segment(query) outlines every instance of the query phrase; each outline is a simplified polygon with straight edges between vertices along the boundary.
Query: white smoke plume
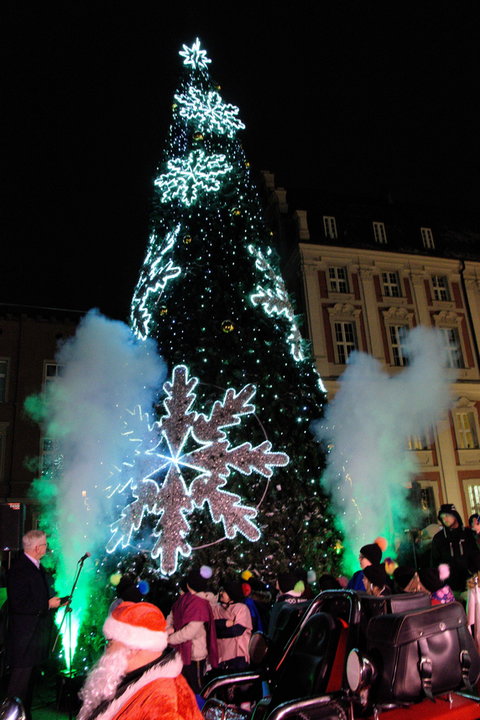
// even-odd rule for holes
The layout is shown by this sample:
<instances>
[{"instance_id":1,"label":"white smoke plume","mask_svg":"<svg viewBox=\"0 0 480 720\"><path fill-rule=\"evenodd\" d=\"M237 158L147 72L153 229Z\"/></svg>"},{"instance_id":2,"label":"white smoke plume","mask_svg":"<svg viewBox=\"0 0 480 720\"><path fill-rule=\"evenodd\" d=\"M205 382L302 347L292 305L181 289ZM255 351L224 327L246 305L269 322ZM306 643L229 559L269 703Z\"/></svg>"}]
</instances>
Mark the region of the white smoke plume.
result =
<instances>
[{"instance_id":1,"label":"white smoke plume","mask_svg":"<svg viewBox=\"0 0 480 720\"><path fill-rule=\"evenodd\" d=\"M125 434L125 419L139 404L145 412L151 412L166 375L165 363L158 355L153 340L138 341L126 324L103 317L96 311L90 311L80 324L74 337L64 343L55 358L62 369L60 377L53 383L47 398L46 434L54 442L54 453L59 459L53 479L56 486L55 526L47 530L57 558L57 591L65 595L70 589L79 558L87 551L93 555L86 563L74 598L75 622L79 624L88 608L88 593L96 563L105 553L105 546L110 537L111 513L105 491L116 468L121 467L130 450Z\"/></svg>"},{"instance_id":2,"label":"white smoke plume","mask_svg":"<svg viewBox=\"0 0 480 720\"><path fill-rule=\"evenodd\" d=\"M356 556L360 547L382 535L391 540L395 532L402 532L406 521L412 520L412 509L406 504L407 488L416 469L414 454L406 452L409 437L429 433L451 404L449 385L452 379L451 371L446 370L446 351L439 331L418 326L408 334L405 350L410 363L396 375L388 375L377 360L367 354L355 352L350 355L348 366L341 378L339 390L327 408L325 418L314 427L317 438L330 448L323 480L325 488L331 496L334 511L344 533L347 556ZM390 543L387 556L393 549Z\"/></svg>"}]
</instances>

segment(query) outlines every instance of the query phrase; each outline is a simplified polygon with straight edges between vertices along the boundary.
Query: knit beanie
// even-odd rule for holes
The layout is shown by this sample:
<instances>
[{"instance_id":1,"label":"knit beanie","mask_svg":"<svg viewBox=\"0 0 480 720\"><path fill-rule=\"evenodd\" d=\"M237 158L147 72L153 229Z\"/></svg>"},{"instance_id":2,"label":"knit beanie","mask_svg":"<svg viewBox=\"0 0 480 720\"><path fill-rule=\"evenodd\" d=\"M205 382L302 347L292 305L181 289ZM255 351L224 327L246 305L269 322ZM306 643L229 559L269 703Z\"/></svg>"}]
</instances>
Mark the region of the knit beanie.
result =
<instances>
[{"instance_id":1,"label":"knit beanie","mask_svg":"<svg viewBox=\"0 0 480 720\"><path fill-rule=\"evenodd\" d=\"M165 618L159 608L148 602L135 603L126 601L117 606L107 618L103 627L103 634L109 640L117 640L130 648L163 652L168 642L168 636Z\"/></svg>"},{"instance_id":2,"label":"knit beanie","mask_svg":"<svg viewBox=\"0 0 480 720\"><path fill-rule=\"evenodd\" d=\"M223 589L227 594L232 602L239 602L243 601L245 597L242 586L242 582L234 580L223 584Z\"/></svg>"},{"instance_id":3,"label":"knit beanie","mask_svg":"<svg viewBox=\"0 0 480 720\"><path fill-rule=\"evenodd\" d=\"M405 566L399 566L394 571L393 576L395 583L404 591L412 579L415 573L415 569L411 567Z\"/></svg>"},{"instance_id":4,"label":"knit beanie","mask_svg":"<svg viewBox=\"0 0 480 720\"><path fill-rule=\"evenodd\" d=\"M122 576L117 587L117 597L118 597L125 601L139 602L143 599L140 590L139 590L136 576L127 573Z\"/></svg>"},{"instance_id":5,"label":"knit beanie","mask_svg":"<svg viewBox=\"0 0 480 720\"><path fill-rule=\"evenodd\" d=\"M382 555L382 551L380 547L377 543L373 543L362 546L360 550L360 554L364 557L371 562L372 565L376 565L380 564Z\"/></svg>"},{"instance_id":6,"label":"knit beanie","mask_svg":"<svg viewBox=\"0 0 480 720\"><path fill-rule=\"evenodd\" d=\"M446 564L442 564L437 568L428 568L424 569L422 568L417 571L421 582L428 592L433 593L441 589L444 585L450 573L449 566Z\"/></svg>"},{"instance_id":7,"label":"knit beanie","mask_svg":"<svg viewBox=\"0 0 480 720\"><path fill-rule=\"evenodd\" d=\"M208 590L209 584L210 575L205 571L203 565L202 568L196 569L191 570L188 574L186 578L187 585L195 592L203 592Z\"/></svg>"},{"instance_id":8,"label":"knit beanie","mask_svg":"<svg viewBox=\"0 0 480 720\"><path fill-rule=\"evenodd\" d=\"M279 588L282 593L288 592L294 589L295 586L298 581L298 579L294 573L285 572L283 573L279 573L277 577Z\"/></svg>"},{"instance_id":9,"label":"knit beanie","mask_svg":"<svg viewBox=\"0 0 480 720\"><path fill-rule=\"evenodd\" d=\"M387 582L387 577L384 565L377 564L373 564L364 568L363 572L365 576L373 585L379 588L383 588Z\"/></svg>"}]
</instances>

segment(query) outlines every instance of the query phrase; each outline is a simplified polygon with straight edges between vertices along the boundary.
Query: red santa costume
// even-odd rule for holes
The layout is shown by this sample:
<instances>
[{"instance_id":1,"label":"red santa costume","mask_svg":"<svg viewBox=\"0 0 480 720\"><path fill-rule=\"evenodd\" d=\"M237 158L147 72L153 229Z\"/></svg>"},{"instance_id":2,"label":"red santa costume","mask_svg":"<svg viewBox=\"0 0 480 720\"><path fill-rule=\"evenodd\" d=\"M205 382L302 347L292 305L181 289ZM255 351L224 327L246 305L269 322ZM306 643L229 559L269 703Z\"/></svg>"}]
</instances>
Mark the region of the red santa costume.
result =
<instances>
[{"instance_id":1,"label":"red santa costume","mask_svg":"<svg viewBox=\"0 0 480 720\"><path fill-rule=\"evenodd\" d=\"M164 616L157 607L149 603L123 602L113 610L105 622L103 630L106 639L119 641L125 648L114 654L105 653L89 677L81 694L83 704L78 716L78 720L203 720L194 695L181 673L182 661L179 654L167 646L168 635ZM124 674L120 665L125 670L129 653L137 650L158 651L158 656L151 662ZM117 663L123 652L125 659Z\"/></svg>"}]
</instances>

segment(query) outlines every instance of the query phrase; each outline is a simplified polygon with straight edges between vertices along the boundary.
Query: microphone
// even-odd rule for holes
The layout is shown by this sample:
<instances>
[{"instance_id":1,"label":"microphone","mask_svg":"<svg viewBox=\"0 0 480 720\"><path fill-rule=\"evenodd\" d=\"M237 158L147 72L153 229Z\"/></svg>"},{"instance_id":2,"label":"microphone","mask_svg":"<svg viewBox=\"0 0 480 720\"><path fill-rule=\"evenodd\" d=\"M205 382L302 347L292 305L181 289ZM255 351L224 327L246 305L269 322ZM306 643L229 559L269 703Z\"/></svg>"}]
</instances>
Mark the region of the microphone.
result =
<instances>
[{"instance_id":1,"label":"microphone","mask_svg":"<svg viewBox=\"0 0 480 720\"><path fill-rule=\"evenodd\" d=\"M86 552L80 559L78 562L78 563L82 563L88 558L92 555L91 554L90 552Z\"/></svg>"}]
</instances>

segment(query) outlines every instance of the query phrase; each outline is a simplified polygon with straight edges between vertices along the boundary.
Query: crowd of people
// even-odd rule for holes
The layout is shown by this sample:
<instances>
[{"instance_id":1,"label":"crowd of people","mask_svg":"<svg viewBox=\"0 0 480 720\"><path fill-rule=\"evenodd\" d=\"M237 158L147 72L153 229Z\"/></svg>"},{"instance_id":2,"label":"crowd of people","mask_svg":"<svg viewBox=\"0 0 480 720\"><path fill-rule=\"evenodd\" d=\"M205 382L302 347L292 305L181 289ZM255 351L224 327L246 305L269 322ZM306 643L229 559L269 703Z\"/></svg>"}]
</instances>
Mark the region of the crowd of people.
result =
<instances>
[{"instance_id":1,"label":"crowd of people","mask_svg":"<svg viewBox=\"0 0 480 720\"><path fill-rule=\"evenodd\" d=\"M91 672L81 693L82 705L78 720L100 720L142 718L137 709L144 703L159 702L164 710L158 717L174 720L201 717L198 712L199 694L207 679L216 675L248 669L250 640L253 632L261 631L272 639L283 607L305 603L321 590L347 588L378 596L401 592L428 592L432 604L464 600L468 582L480 572L480 515L472 515L466 528L454 505L441 505L435 533L420 534L421 542L411 537L411 552L404 548L397 556L403 561L397 565L384 558L385 545L380 538L359 548L359 568L350 579L326 575L315 579L299 568L279 573L274 586L264 583L259 573L246 571L221 579L205 566L190 569L185 575L168 612L144 600L132 582L120 583L117 589L117 599L112 603L103 631L108 643L105 653ZM44 532L31 531L24 536L24 553L16 561L8 574L9 632L7 644L10 678L7 693L22 698L29 719L33 670L45 657L46 647L42 636L46 618L67 599L56 597L48 583L40 562L46 550L47 541Z\"/></svg>"}]
</instances>

